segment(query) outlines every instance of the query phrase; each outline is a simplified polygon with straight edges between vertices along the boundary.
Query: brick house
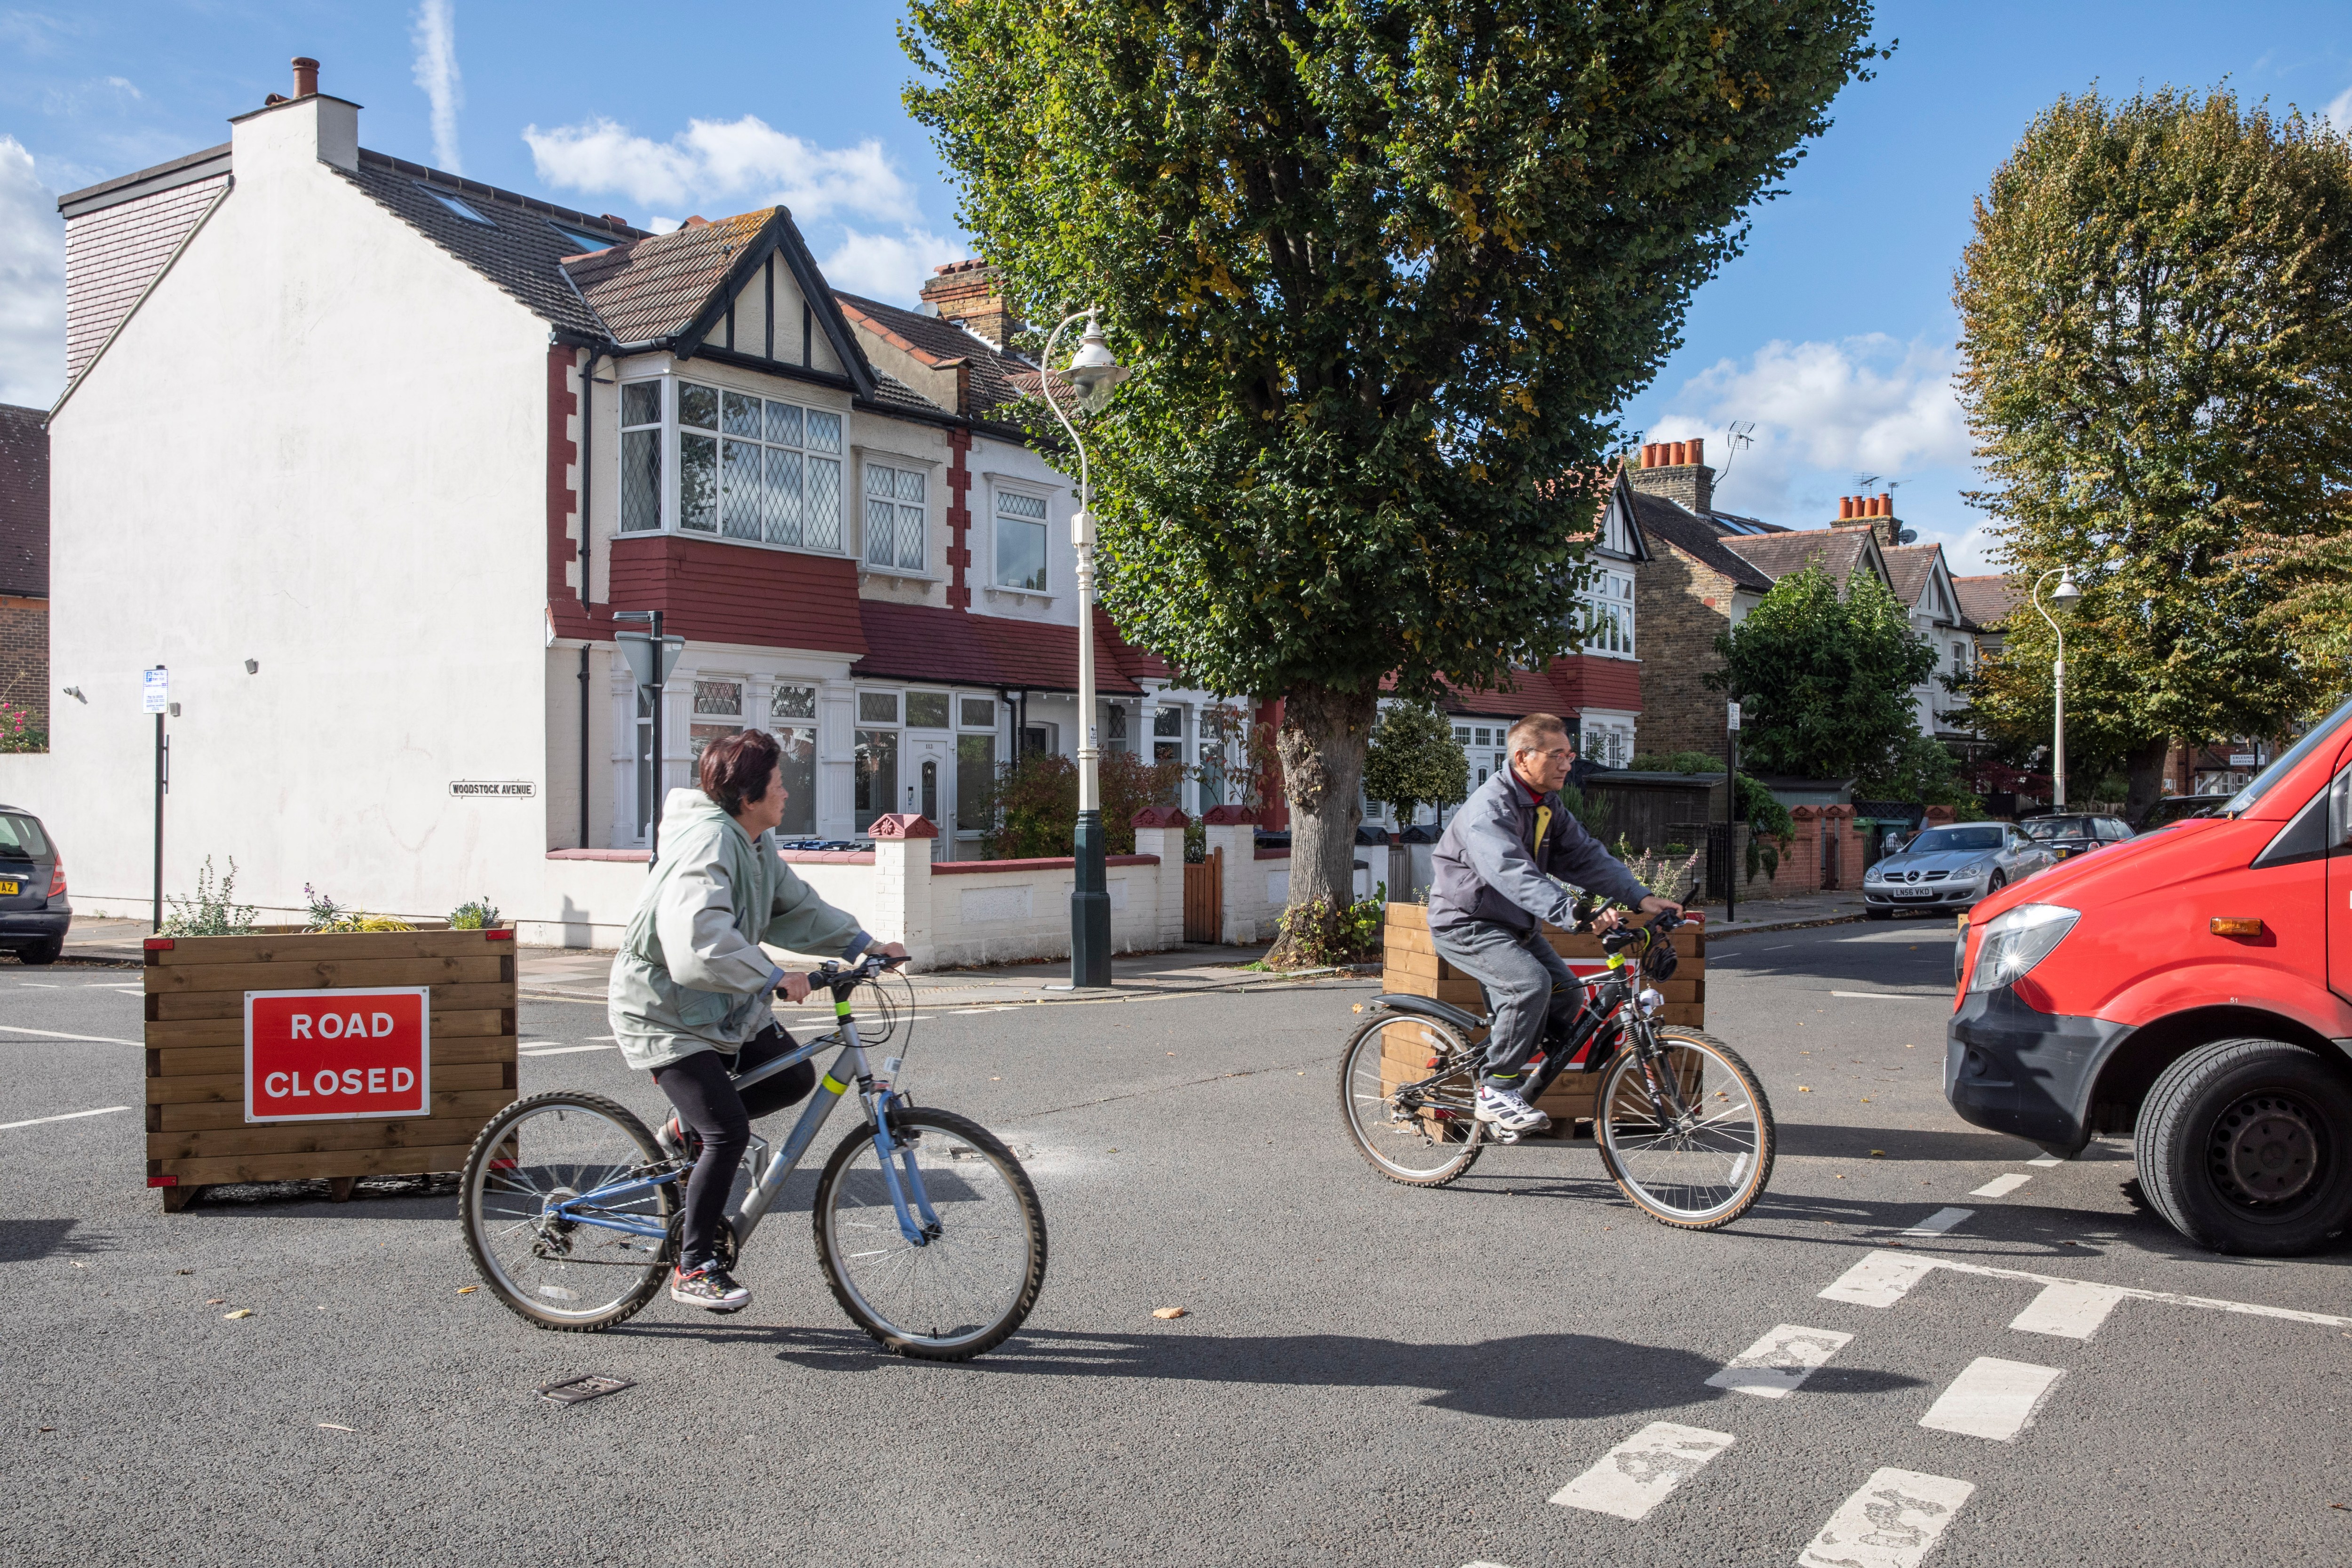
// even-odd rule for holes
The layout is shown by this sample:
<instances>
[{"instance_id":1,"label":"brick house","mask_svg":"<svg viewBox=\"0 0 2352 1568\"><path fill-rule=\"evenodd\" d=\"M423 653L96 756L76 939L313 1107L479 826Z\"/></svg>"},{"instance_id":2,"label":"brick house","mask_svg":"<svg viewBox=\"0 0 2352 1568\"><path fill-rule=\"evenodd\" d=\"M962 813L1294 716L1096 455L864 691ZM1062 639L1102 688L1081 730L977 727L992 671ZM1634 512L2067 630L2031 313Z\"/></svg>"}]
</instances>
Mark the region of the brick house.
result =
<instances>
[{"instance_id":1,"label":"brick house","mask_svg":"<svg viewBox=\"0 0 2352 1568\"><path fill-rule=\"evenodd\" d=\"M144 905L150 847L118 826L152 809L138 694L142 668L167 666L175 703L164 884L184 889L205 857L237 859L240 896L267 909L297 908L306 881L362 908L432 916L488 890L535 941L610 943L627 913L628 887L595 863L643 858L653 812L712 738L756 725L786 743L792 835L863 845L879 818L917 812L943 826L935 858L971 857L976 774L1025 748L1071 752L1090 723L1110 749L1228 764L1201 735L1210 694L1186 689L1097 614L1097 710L1077 713L1073 487L1004 412L1037 368L1005 346L1013 331L984 268L943 268L915 311L833 291L782 207L652 233L362 149L359 106L317 91L315 63L297 61L296 92L234 120L230 142L67 195L69 384L47 419L55 466L51 680L88 691L54 714L52 755L0 759L0 795L39 811L75 852L82 903ZM627 610L659 610L686 647L666 690L661 737L613 640Z\"/></svg>"},{"instance_id":2,"label":"brick house","mask_svg":"<svg viewBox=\"0 0 2352 1568\"><path fill-rule=\"evenodd\" d=\"M47 729L50 712L48 665L49 535L49 463L45 416L40 410L0 405L0 701L31 711L38 727Z\"/></svg>"}]
</instances>

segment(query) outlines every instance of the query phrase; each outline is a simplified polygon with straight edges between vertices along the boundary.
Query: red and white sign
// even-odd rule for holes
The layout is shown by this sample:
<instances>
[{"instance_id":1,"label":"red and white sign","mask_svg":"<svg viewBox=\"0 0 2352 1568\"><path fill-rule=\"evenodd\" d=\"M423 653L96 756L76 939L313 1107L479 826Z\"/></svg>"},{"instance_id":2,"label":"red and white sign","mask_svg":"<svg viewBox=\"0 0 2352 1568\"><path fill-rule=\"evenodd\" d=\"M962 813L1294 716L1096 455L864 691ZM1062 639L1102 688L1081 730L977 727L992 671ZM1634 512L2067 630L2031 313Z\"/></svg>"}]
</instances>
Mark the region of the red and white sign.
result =
<instances>
[{"instance_id":1,"label":"red and white sign","mask_svg":"<svg viewBox=\"0 0 2352 1568\"><path fill-rule=\"evenodd\" d=\"M429 987L246 992L246 1121L250 1122L425 1116L429 1092Z\"/></svg>"}]
</instances>

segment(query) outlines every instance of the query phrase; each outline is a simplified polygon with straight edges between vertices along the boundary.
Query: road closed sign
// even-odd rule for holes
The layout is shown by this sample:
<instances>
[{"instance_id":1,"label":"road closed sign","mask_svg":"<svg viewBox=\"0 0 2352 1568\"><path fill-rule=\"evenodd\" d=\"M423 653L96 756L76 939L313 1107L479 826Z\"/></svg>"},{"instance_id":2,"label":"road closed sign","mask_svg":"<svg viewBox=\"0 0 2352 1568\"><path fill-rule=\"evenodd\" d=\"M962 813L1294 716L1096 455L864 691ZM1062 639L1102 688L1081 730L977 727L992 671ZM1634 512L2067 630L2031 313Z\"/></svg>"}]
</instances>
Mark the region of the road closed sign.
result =
<instances>
[{"instance_id":1,"label":"road closed sign","mask_svg":"<svg viewBox=\"0 0 2352 1568\"><path fill-rule=\"evenodd\" d=\"M427 1114L429 1089L429 988L246 992L246 1121L255 1122L423 1116Z\"/></svg>"}]
</instances>

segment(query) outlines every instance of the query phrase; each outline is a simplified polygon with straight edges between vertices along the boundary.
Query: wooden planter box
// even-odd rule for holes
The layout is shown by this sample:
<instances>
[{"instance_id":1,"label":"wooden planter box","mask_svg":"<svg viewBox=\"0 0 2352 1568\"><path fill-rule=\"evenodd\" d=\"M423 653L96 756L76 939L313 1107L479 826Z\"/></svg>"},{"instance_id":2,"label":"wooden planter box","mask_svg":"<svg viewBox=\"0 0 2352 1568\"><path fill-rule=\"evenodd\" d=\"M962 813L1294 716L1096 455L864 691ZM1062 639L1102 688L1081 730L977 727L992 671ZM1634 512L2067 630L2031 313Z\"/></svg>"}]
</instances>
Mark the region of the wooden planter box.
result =
<instances>
[{"instance_id":1,"label":"wooden planter box","mask_svg":"<svg viewBox=\"0 0 2352 1568\"><path fill-rule=\"evenodd\" d=\"M359 1176L457 1171L483 1124L514 1099L517 1078L517 973L511 927L486 930L313 934L284 930L241 936L147 939L145 958L147 1183L163 1190L166 1212L177 1212L205 1184L328 1178L339 1201ZM246 1070L247 993L386 989L425 987L429 1053L425 1114L248 1122Z\"/></svg>"},{"instance_id":2,"label":"wooden planter box","mask_svg":"<svg viewBox=\"0 0 2352 1568\"><path fill-rule=\"evenodd\" d=\"M1382 989L1386 992L1432 997L1478 1014L1485 1010L1479 984L1439 958L1428 931L1425 905L1389 902L1384 921ZM1679 960L1675 976L1659 986L1666 1001L1662 1022L1705 1028L1706 944L1704 926L1695 921L1677 930L1671 938ZM1599 1075L1571 1074L1560 1077L1535 1104L1553 1119L1555 1135L1567 1135L1577 1121L1589 1121L1594 1114ZM1384 1060L1398 1067L1397 1083L1416 1076L1429 1056L1416 1022L1407 1020L1390 1025L1383 1036ZM1607 957L1600 937L1568 933L1548 925L1544 931L1552 946L1580 974L1601 969Z\"/></svg>"}]
</instances>

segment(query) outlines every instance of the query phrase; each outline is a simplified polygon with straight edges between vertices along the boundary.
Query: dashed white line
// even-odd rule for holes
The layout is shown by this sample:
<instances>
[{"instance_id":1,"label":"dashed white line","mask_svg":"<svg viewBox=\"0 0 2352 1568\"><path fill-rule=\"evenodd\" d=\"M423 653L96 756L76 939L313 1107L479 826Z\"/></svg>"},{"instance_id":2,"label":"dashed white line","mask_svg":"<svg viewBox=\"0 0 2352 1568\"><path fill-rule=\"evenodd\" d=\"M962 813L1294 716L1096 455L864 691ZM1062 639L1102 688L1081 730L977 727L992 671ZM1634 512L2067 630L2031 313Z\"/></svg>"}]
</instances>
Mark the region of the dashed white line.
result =
<instances>
[{"instance_id":1,"label":"dashed white line","mask_svg":"<svg viewBox=\"0 0 2352 1568\"><path fill-rule=\"evenodd\" d=\"M1972 1217L1974 1210L1954 1207L1945 1207L1937 1211L1916 1225L1899 1233L1906 1237L1930 1237L1942 1235Z\"/></svg>"},{"instance_id":2,"label":"dashed white line","mask_svg":"<svg viewBox=\"0 0 2352 1568\"><path fill-rule=\"evenodd\" d=\"M1970 1363L1940 1395L1919 1423L1922 1427L2013 1443L2028 1426L2064 1373L2061 1369L1981 1356Z\"/></svg>"},{"instance_id":3,"label":"dashed white line","mask_svg":"<svg viewBox=\"0 0 2352 1568\"><path fill-rule=\"evenodd\" d=\"M616 1046L610 1045L591 1044L572 1046L556 1046L533 1049L518 1047L519 1055L535 1058L551 1057L557 1055L607 1051L616 1049Z\"/></svg>"},{"instance_id":4,"label":"dashed white line","mask_svg":"<svg viewBox=\"0 0 2352 1568\"><path fill-rule=\"evenodd\" d=\"M1875 1250L1858 1262L1818 1295L1822 1299L1880 1309L1891 1308L1938 1265L1937 1259Z\"/></svg>"},{"instance_id":5,"label":"dashed white line","mask_svg":"<svg viewBox=\"0 0 2352 1568\"><path fill-rule=\"evenodd\" d=\"M1640 1521L1678 1486L1736 1441L1733 1436L1665 1422L1654 1422L1633 1434L1549 1499L1555 1504L1604 1513L1630 1521Z\"/></svg>"},{"instance_id":6,"label":"dashed white line","mask_svg":"<svg viewBox=\"0 0 2352 1568\"><path fill-rule=\"evenodd\" d=\"M128 1110L131 1107L120 1105L31 1119L6 1123L0 1123L0 1131L36 1125L96 1116Z\"/></svg>"},{"instance_id":7,"label":"dashed white line","mask_svg":"<svg viewBox=\"0 0 2352 1568\"><path fill-rule=\"evenodd\" d=\"M1834 997L1860 999L1889 999L1948 1001L1949 993L1940 991L1906 993L1878 991L1865 992L1858 991L1832 990L1828 994Z\"/></svg>"},{"instance_id":8,"label":"dashed white line","mask_svg":"<svg viewBox=\"0 0 2352 1568\"><path fill-rule=\"evenodd\" d=\"M2029 1183L2032 1178L2028 1173L2010 1173L2001 1175L1971 1192L1970 1196L1991 1199L2002 1197Z\"/></svg>"},{"instance_id":9,"label":"dashed white line","mask_svg":"<svg viewBox=\"0 0 2352 1568\"><path fill-rule=\"evenodd\" d=\"M2009 1324L2012 1330L2087 1341L2125 1297L2119 1290L2101 1285L2072 1282L2048 1286Z\"/></svg>"},{"instance_id":10,"label":"dashed white line","mask_svg":"<svg viewBox=\"0 0 2352 1568\"><path fill-rule=\"evenodd\" d=\"M1928 1553L1957 1512L1976 1489L1971 1482L1884 1467L1838 1509L1800 1556L1800 1568L1915 1568Z\"/></svg>"},{"instance_id":11,"label":"dashed white line","mask_svg":"<svg viewBox=\"0 0 2352 1568\"><path fill-rule=\"evenodd\" d=\"M0 1026L0 1034L21 1035L54 1040L91 1043L106 1043L131 1046L143 1046L143 1041L57 1032L16 1026Z\"/></svg>"},{"instance_id":12,"label":"dashed white line","mask_svg":"<svg viewBox=\"0 0 2352 1568\"><path fill-rule=\"evenodd\" d=\"M1798 1389L1817 1370L1853 1340L1853 1334L1782 1323L1774 1328L1726 1366L1705 1381L1708 1385L1769 1398L1782 1398Z\"/></svg>"},{"instance_id":13,"label":"dashed white line","mask_svg":"<svg viewBox=\"0 0 2352 1568\"><path fill-rule=\"evenodd\" d=\"M1893 1307L1919 1279L1935 1270L2029 1281L2044 1286L2080 1287L2082 1281L1948 1258L1879 1251L1869 1254L1821 1293L1821 1298L1880 1308ZM2352 1317L2122 1286L2104 1286L2120 1299L2158 1301L2181 1307L2352 1330Z\"/></svg>"},{"instance_id":14,"label":"dashed white line","mask_svg":"<svg viewBox=\"0 0 2352 1568\"><path fill-rule=\"evenodd\" d=\"M2064 1163L2060 1157L2045 1153L2026 1162L2031 1166L2043 1168L2055 1167Z\"/></svg>"}]
</instances>

